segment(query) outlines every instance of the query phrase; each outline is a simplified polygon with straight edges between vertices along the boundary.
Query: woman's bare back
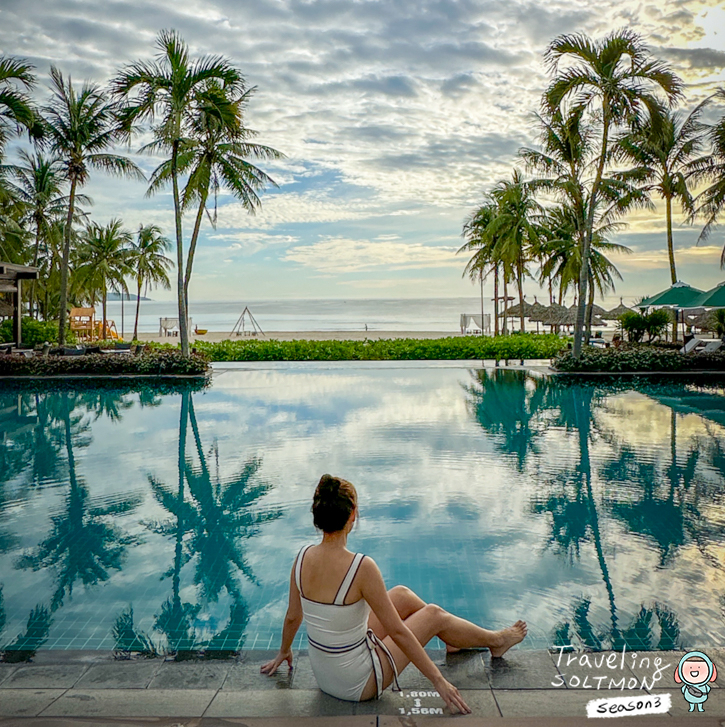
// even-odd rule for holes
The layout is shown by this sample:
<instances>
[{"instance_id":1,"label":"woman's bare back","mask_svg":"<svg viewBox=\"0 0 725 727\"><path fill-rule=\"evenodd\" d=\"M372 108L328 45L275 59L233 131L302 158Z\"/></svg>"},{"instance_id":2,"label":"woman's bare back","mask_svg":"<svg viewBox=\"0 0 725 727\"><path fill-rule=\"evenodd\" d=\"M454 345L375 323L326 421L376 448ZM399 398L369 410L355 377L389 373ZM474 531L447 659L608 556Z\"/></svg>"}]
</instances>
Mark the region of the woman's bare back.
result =
<instances>
[{"instance_id":1,"label":"woman's bare back","mask_svg":"<svg viewBox=\"0 0 725 727\"><path fill-rule=\"evenodd\" d=\"M302 593L306 599L328 604L332 604L337 594L338 590L354 560L355 554L345 549L326 549L318 545L310 548L305 552L302 563L300 578ZM359 583L360 574L359 571L351 586L345 599L346 606L363 598Z\"/></svg>"}]
</instances>

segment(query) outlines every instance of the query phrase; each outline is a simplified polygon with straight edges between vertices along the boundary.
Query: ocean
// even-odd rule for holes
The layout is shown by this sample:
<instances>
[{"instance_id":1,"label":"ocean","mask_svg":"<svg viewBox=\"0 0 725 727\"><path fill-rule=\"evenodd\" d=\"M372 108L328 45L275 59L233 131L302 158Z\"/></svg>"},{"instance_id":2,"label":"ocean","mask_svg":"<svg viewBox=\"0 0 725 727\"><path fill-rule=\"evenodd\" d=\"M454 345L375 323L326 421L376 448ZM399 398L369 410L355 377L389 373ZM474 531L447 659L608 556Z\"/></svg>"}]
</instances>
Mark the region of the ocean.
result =
<instances>
[{"instance_id":1,"label":"ocean","mask_svg":"<svg viewBox=\"0 0 725 727\"><path fill-rule=\"evenodd\" d=\"M366 324L369 331L423 331L460 332L460 314L465 313L480 314L480 298L472 296L463 298L418 299L284 300L253 300L242 302L216 301L192 301L189 309L193 326L219 332L230 332L247 305L264 332L279 331L364 331ZM158 332L160 317L177 317L176 303L172 301L141 301L139 331L146 333ZM123 328L127 336L133 332L136 301L126 301L123 305ZM120 334L122 327L122 303L118 301L107 303L107 316L114 321ZM484 299L486 313L491 313L492 301Z\"/></svg>"}]
</instances>

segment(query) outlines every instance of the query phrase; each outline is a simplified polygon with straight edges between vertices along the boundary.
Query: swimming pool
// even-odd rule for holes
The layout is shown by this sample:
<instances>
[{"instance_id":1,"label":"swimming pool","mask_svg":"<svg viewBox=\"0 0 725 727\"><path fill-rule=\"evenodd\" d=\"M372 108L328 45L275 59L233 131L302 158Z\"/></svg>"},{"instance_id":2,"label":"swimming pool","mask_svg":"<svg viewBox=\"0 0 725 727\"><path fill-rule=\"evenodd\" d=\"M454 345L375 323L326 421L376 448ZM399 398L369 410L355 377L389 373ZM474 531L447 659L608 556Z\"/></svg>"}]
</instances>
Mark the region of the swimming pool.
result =
<instances>
[{"instance_id":1,"label":"swimming pool","mask_svg":"<svg viewBox=\"0 0 725 727\"><path fill-rule=\"evenodd\" d=\"M325 471L345 477L359 487L361 520L348 545L375 558L389 587L401 583L451 611L494 629L525 617L530 629L524 648L542 648L564 643L600 648L664 648L721 646L725 641L725 398L723 388L676 383L567 384L518 371L484 369L469 362L342 362L244 365L217 372L209 389L66 388L61 390L0 387L0 644L10 658L38 648L69 649L173 650L182 656L222 656L240 649L276 648L280 641L292 560L301 546L316 539L309 509L315 484Z\"/></svg>"}]
</instances>

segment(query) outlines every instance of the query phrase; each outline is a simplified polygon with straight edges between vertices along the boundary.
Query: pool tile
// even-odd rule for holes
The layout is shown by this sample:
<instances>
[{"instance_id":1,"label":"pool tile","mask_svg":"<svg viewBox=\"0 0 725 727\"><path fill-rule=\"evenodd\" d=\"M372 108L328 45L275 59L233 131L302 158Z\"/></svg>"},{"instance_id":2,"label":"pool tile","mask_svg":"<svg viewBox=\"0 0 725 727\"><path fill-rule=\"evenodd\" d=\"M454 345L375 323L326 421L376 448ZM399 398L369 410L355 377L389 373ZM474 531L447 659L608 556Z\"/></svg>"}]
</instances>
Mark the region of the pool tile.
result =
<instances>
[{"instance_id":1,"label":"pool tile","mask_svg":"<svg viewBox=\"0 0 725 727\"><path fill-rule=\"evenodd\" d=\"M569 690L561 688L557 690L549 689L506 690L494 689L494 696L503 717L534 717L542 715L553 716L570 716L586 719L586 705L590 700L601 697L593 696L590 691L578 690Z\"/></svg>"},{"instance_id":2,"label":"pool tile","mask_svg":"<svg viewBox=\"0 0 725 727\"><path fill-rule=\"evenodd\" d=\"M483 662L489 684L495 689L549 689L563 691L563 687L554 686L560 682L559 671L548 652L540 651L510 650L504 657L494 659L484 655Z\"/></svg>"},{"instance_id":3,"label":"pool tile","mask_svg":"<svg viewBox=\"0 0 725 727\"><path fill-rule=\"evenodd\" d=\"M251 690L241 691L219 691L204 715L206 717L271 717L295 715L300 717L313 716L353 716L356 704L342 701L326 695L318 690L283 690L276 692Z\"/></svg>"},{"instance_id":4,"label":"pool tile","mask_svg":"<svg viewBox=\"0 0 725 727\"><path fill-rule=\"evenodd\" d=\"M201 717L215 695L214 690L147 690L103 689L89 690L71 689L42 712L42 716L98 716L121 715L125 717Z\"/></svg>"},{"instance_id":5,"label":"pool tile","mask_svg":"<svg viewBox=\"0 0 725 727\"><path fill-rule=\"evenodd\" d=\"M232 664L221 687L223 691L244 691L248 690L261 691L280 689L291 689L295 671L290 672L286 664L282 665L274 676L270 676L260 673L260 666L276 656L277 650L247 652L243 653L241 663ZM295 669L297 661L295 660Z\"/></svg>"},{"instance_id":6,"label":"pool tile","mask_svg":"<svg viewBox=\"0 0 725 727\"><path fill-rule=\"evenodd\" d=\"M93 665L84 673L75 686L80 689L123 689L146 688L163 663L159 658L140 661L125 661Z\"/></svg>"},{"instance_id":7,"label":"pool tile","mask_svg":"<svg viewBox=\"0 0 725 727\"><path fill-rule=\"evenodd\" d=\"M0 685L0 691L4 689L32 688L37 689L50 689L57 688L68 689L74 685L88 668L88 664L71 664L69 665L39 666L33 665L19 668Z\"/></svg>"},{"instance_id":8,"label":"pool tile","mask_svg":"<svg viewBox=\"0 0 725 727\"><path fill-rule=\"evenodd\" d=\"M36 716L63 694L64 689L9 689L0 691L0 717L27 716Z\"/></svg>"},{"instance_id":9,"label":"pool tile","mask_svg":"<svg viewBox=\"0 0 725 727\"><path fill-rule=\"evenodd\" d=\"M232 665L228 663L211 662L207 663L201 662L194 663L163 663L147 687L151 689L220 689Z\"/></svg>"}]
</instances>

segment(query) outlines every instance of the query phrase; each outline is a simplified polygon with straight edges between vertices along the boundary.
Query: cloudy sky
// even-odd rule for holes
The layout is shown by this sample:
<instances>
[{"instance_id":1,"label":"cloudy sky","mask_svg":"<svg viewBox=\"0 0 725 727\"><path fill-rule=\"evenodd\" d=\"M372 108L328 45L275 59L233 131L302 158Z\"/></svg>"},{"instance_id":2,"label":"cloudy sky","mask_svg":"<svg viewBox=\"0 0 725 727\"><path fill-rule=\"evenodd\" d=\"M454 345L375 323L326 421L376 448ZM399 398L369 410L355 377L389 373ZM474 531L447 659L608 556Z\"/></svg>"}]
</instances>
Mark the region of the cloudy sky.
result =
<instances>
[{"instance_id":1,"label":"cloudy sky","mask_svg":"<svg viewBox=\"0 0 725 727\"><path fill-rule=\"evenodd\" d=\"M155 35L162 28L178 29L196 54L221 53L233 60L257 91L249 107L247 125L259 131L258 141L284 152L286 160L262 165L280 185L263 194L263 210L252 218L229 196L221 196L217 230L205 223L191 293L197 299L424 297L475 295L471 283L460 276L465 260L457 255L462 223L496 181L510 175L519 147L536 143L532 117L548 79L541 58L548 41L561 32L583 32L598 38L615 28L630 27L645 36L653 52L670 62L687 83L687 107L725 83L725 10L717 0L602 0L594 5L582 0L539 2L491 0L305 0L104 0L0 0L0 53L25 57L36 65L43 89L51 63L77 79L105 83L125 62L153 56ZM616 240L633 248L632 255L616 259L624 278L616 293L630 300L669 284L662 208L656 213L636 214ZM94 176L87 190L95 201L92 214L100 223L119 215L129 228L154 221L172 235L171 195L144 198L145 185ZM718 265L724 229L697 247L698 228L676 225L679 277L707 289L725 277ZM155 166L153 158L136 157L147 172ZM531 296L539 291L532 281L525 288ZM154 298L174 297L157 291Z\"/></svg>"}]
</instances>

